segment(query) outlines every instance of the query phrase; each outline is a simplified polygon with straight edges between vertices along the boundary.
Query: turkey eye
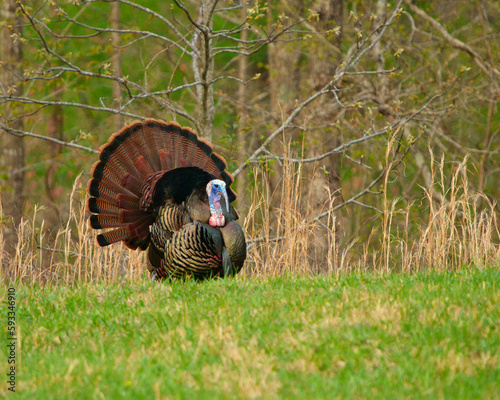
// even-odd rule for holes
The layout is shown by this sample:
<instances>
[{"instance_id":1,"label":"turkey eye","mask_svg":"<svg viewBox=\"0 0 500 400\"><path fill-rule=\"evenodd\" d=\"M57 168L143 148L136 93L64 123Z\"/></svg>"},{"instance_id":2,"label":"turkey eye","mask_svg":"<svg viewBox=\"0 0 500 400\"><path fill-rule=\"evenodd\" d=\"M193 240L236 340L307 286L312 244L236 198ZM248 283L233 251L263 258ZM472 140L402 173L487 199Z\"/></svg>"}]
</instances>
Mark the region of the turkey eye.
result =
<instances>
[{"instance_id":1,"label":"turkey eye","mask_svg":"<svg viewBox=\"0 0 500 400\"><path fill-rule=\"evenodd\" d=\"M214 188L218 189L220 187L218 186L220 185L216 184L215 183Z\"/></svg>"}]
</instances>

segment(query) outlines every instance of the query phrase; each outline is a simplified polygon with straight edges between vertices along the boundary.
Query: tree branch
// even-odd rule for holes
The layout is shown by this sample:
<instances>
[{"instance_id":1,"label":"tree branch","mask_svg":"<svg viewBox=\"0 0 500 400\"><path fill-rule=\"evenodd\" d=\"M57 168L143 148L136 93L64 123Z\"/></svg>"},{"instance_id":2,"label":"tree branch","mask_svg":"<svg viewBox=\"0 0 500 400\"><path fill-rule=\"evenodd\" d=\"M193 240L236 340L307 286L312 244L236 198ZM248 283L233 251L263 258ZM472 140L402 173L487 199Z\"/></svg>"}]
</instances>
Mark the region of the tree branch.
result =
<instances>
[{"instance_id":1,"label":"tree branch","mask_svg":"<svg viewBox=\"0 0 500 400\"><path fill-rule=\"evenodd\" d=\"M257 150L255 150L249 158L233 172L233 176L235 177L241 173L250 163L255 161L257 158L271 142L275 138L285 129L289 127L291 123L299 114L304 108L319 97L327 93L337 90L333 88L336 83L342 79L346 72L348 72L361 58L368 50L370 50L386 31L387 27L391 25L393 20L400 13L399 8L403 0L399 0L395 10L391 15L387 22L373 31L375 32L379 32L370 45L363 49L363 48L356 54L352 55L344 67L340 67L337 75L320 90L299 104L282 124L279 128L274 131L263 143ZM361 47L367 42L368 38L366 39Z\"/></svg>"},{"instance_id":2,"label":"tree branch","mask_svg":"<svg viewBox=\"0 0 500 400\"><path fill-rule=\"evenodd\" d=\"M92 153L97 154L100 152L88 147L69 142L65 142L52 137L43 136L30 132L28 132L11 128L5 124L0 122L0 128L11 134L15 136L22 137L26 136L44 140L50 142L63 146L77 149L86 151Z\"/></svg>"},{"instance_id":3,"label":"tree branch","mask_svg":"<svg viewBox=\"0 0 500 400\"><path fill-rule=\"evenodd\" d=\"M494 81L497 86L494 76L500 76L500 72L495 68L490 65L473 49L468 45L450 35L446 28L420 8L411 2L411 0L405 0L405 3L409 6L410 10L426 21L430 23L435 29L439 31L444 38L454 47L460 50L467 52L478 66L488 77Z\"/></svg>"},{"instance_id":4,"label":"tree branch","mask_svg":"<svg viewBox=\"0 0 500 400\"><path fill-rule=\"evenodd\" d=\"M365 135L359 139L354 139L335 148L327 152L315 157L298 159L294 158L287 158L280 156L274 156L272 157L278 159L281 161L285 161L297 163L307 163L321 160L332 154L342 152L347 148L351 146L374 138L396 130L408 123L428 108L433 101L443 96L451 90L457 81L455 79L452 84L444 91L433 96L418 110L413 113L408 117L402 118L383 129L370 135Z\"/></svg>"}]
</instances>

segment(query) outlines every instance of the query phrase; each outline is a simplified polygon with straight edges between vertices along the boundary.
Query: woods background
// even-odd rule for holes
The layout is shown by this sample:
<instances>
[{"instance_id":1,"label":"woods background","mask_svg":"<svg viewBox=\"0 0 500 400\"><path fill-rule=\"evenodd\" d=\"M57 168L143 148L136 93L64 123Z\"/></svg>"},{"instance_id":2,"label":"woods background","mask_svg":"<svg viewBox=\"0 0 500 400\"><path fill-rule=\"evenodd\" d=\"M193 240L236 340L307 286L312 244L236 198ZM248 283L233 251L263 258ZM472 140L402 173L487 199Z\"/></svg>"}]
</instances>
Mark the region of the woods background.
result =
<instances>
[{"instance_id":1,"label":"woods background","mask_svg":"<svg viewBox=\"0 0 500 400\"><path fill-rule=\"evenodd\" d=\"M17 227L26 217L30 225L34 243L43 251L57 251L60 231L74 232L71 240L79 241L77 219L71 219L72 208L83 209L86 184L99 147L126 123L147 118L178 121L213 142L216 151L224 156L235 179L237 206L244 222L250 248L249 269L263 270L273 265L307 266L306 270L335 270L351 259L364 267L400 268L402 259L413 256L412 249L437 241L426 229L433 224L444 229L443 217L435 212L463 200L460 207L448 213L451 235L465 235L454 228L460 220L498 244L499 156L500 4L491 0L459 1L349 1L345 0L289 1L44 1L2 0L0 30L0 148L0 181L3 215L1 222L5 265L20 248ZM36 268L49 268L53 255ZM459 248L444 256L452 258Z\"/></svg>"}]
</instances>

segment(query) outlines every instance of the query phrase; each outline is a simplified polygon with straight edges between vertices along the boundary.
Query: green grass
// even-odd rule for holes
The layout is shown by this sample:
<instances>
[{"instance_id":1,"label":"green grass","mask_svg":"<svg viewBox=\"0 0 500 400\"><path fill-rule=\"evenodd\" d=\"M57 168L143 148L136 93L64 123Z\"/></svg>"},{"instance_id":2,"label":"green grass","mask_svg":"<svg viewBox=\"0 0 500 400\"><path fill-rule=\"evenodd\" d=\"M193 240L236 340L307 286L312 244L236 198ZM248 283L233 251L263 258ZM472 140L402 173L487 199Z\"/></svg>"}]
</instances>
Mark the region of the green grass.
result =
<instances>
[{"instance_id":1,"label":"green grass","mask_svg":"<svg viewBox=\"0 0 500 400\"><path fill-rule=\"evenodd\" d=\"M473 269L449 274L430 273L411 275L395 274L382 276L371 274L353 274L340 277L241 279L163 284L149 282L121 285L111 284L41 287L18 286L16 323L21 330L21 347L17 354L17 399L130 399L285 398L321 399L342 398L500 398L500 305L500 275L498 269ZM0 394L7 394L6 383L1 383Z\"/></svg>"}]
</instances>

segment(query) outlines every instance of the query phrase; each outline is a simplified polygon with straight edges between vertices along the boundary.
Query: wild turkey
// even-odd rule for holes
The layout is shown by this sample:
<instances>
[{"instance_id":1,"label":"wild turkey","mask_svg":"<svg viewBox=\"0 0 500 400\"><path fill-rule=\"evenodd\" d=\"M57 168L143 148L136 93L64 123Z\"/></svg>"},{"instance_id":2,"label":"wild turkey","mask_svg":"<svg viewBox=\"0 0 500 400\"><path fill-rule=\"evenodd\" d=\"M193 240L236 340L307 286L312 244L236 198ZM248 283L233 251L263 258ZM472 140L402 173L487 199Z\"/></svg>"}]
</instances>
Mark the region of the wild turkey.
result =
<instances>
[{"instance_id":1,"label":"wild turkey","mask_svg":"<svg viewBox=\"0 0 500 400\"><path fill-rule=\"evenodd\" d=\"M153 279L159 278L192 276L199 279L217 276L225 276L239 272L246 257L246 246L243 232L237 221L238 215L230 203L237 197L230 186L234 178L226 171L226 162L222 157L212 152L212 145L201 139L190 128L182 128L175 122L165 122L149 119L143 122L132 123L113 135L100 151L99 161L94 164L88 186L89 199L86 207L90 214L90 226L95 229L114 228L97 236L98 245L105 246L122 241L131 249L148 250L149 270Z\"/></svg>"}]
</instances>

